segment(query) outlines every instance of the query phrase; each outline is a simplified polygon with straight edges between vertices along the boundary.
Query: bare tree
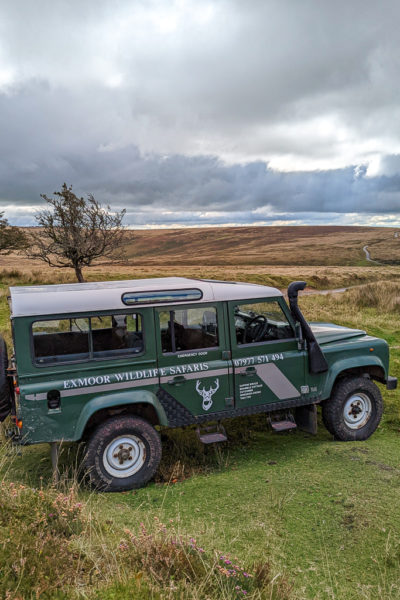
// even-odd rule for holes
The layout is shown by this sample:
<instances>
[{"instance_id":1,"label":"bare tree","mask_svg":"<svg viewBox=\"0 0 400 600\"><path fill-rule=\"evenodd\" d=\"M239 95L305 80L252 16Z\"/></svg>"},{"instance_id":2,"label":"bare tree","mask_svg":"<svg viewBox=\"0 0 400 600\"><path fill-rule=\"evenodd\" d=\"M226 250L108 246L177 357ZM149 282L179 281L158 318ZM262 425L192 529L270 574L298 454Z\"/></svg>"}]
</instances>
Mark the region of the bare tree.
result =
<instances>
[{"instance_id":1,"label":"bare tree","mask_svg":"<svg viewBox=\"0 0 400 600\"><path fill-rule=\"evenodd\" d=\"M19 228L14 226L10 226L7 219L4 217L4 213L0 211L0 254L10 254L11 251L23 249L27 246L28 240L26 234Z\"/></svg>"},{"instance_id":2,"label":"bare tree","mask_svg":"<svg viewBox=\"0 0 400 600\"><path fill-rule=\"evenodd\" d=\"M124 241L124 230L122 226L122 221L126 211L111 213L109 205L103 208L90 193L87 199L77 197L72 191L72 187L64 183L60 192L54 192L54 198L49 198L44 193L40 195L48 204L50 208L40 211L35 218L40 229L32 234L32 247L29 251L29 258L42 260L52 267L73 268L79 282L85 282L82 271L83 267L90 267L95 260L101 258L108 258L112 260L121 258L121 247Z\"/></svg>"}]
</instances>

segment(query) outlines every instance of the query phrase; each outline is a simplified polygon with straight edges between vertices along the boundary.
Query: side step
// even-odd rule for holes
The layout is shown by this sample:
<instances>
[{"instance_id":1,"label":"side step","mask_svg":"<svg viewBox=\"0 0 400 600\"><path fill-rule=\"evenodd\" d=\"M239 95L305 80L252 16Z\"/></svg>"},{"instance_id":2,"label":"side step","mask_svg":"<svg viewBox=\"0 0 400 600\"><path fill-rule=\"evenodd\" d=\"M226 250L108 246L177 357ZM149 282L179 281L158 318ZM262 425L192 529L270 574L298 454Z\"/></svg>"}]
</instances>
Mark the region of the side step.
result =
<instances>
[{"instance_id":1,"label":"side step","mask_svg":"<svg viewBox=\"0 0 400 600\"><path fill-rule=\"evenodd\" d=\"M280 432L293 430L297 428L296 422L295 422L294 418L291 413L288 413L284 415L279 415L274 418L270 417L268 419L270 425L273 431Z\"/></svg>"},{"instance_id":2,"label":"side step","mask_svg":"<svg viewBox=\"0 0 400 600\"><path fill-rule=\"evenodd\" d=\"M216 426L207 426L202 428L201 430L199 426L196 430L197 435L199 439L203 444L207 444L223 442L227 441L227 436L225 428L219 424Z\"/></svg>"}]
</instances>

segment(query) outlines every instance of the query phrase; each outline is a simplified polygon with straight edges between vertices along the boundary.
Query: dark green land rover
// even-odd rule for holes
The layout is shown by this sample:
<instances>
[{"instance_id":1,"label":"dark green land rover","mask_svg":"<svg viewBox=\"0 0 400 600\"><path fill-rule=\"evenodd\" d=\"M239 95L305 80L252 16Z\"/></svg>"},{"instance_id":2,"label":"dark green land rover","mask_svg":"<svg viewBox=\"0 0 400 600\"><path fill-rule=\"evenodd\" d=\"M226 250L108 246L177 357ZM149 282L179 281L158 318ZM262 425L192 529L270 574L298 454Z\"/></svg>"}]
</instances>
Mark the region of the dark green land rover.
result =
<instances>
[{"instance_id":1,"label":"dark green land rover","mask_svg":"<svg viewBox=\"0 0 400 600\"><path fill-rule=\"evenodd\" d=\"M49 442L54 450L61 441L85 441L84 466L94 487L108 491L127 490L144 485L155 473L161 457L160 427L179 427L197 423L200 441L210 443L227 440L221 419L267 412L270 425L277 431L298 427L316 432L316 406L320 403L326 428L339 440L365 440L374 432L381 418L383 406L380 392L374 381L395 389L398 380L388 375L389 351L386 341L366 335L364 331L323 323L307 324L297 304L298 291L305 288L305 282L294 282L288 288L289 306L279 290L261 285L179 278L156 279L11 288L11 311L14 351L9 366L4 341L0 345L0 420L12 413L14 441L25 444Z\"/></svg>"}]
</instances>

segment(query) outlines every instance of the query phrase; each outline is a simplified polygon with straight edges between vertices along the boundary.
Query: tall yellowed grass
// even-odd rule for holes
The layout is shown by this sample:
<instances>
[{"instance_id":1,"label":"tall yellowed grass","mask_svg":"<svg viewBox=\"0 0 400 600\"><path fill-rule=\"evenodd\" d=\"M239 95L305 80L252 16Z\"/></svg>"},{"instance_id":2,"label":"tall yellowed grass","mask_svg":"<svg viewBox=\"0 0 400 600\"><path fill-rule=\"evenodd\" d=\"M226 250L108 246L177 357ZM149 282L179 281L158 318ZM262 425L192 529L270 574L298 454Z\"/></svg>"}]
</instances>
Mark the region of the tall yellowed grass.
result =
<instances>
[{"instance_id":1,"label":"tall yellowed grass","mask_svg":"<svg viewBox=\"0 0 400 600\"><path fill-rule=\"evenodd\" d=\"M362 308L374 308L389 313L398 312L400 317L400 283L387 281L379 281L348 290L343 299L345 303Z\"/></svg>"}]
</instances>

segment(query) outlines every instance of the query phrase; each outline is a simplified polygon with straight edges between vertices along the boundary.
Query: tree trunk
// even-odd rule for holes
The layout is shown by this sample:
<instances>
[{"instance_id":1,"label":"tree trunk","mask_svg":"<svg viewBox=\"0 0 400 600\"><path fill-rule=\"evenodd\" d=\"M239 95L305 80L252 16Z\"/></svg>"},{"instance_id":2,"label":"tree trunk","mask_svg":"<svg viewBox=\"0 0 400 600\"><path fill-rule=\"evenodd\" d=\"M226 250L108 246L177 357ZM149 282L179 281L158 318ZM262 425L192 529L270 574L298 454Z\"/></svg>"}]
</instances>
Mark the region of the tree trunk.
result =
<instances>
[{"instance_id":1,"label":"tree trunk","mask_svg":"<svg viewBox=\"0 0 400 600\"><path fill-rule=\"evenodd\" d=\"M77 265L75 265L74 268L75 272L78 282L82 283L86 281L85 280L83 276L81 267Z\"/></svg>"}]
</instances>

